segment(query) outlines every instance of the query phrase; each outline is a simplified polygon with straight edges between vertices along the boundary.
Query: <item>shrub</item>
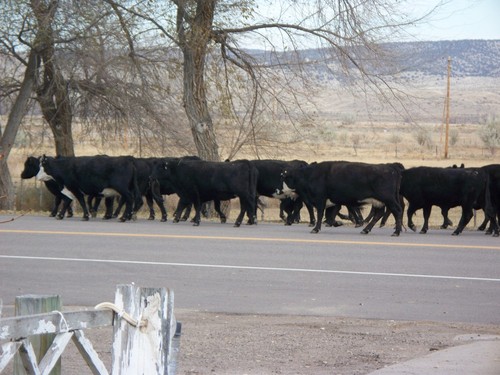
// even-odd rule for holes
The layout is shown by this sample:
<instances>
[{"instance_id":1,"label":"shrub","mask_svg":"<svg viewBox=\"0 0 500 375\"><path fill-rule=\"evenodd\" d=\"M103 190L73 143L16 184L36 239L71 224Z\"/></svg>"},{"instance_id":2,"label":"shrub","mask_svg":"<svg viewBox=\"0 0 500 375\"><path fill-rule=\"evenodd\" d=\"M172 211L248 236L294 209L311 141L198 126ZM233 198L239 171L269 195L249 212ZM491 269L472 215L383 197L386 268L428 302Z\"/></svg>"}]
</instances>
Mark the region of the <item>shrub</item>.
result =
<instances>
[{"instance_id":1,"label":"shrub","mask_svg":"<svg viewBox=\"0 0 500 375\"><path fill-rule=\"evenodd\" d=\"M481 140L486 148L490 151L491 155L495 155L497 147L500 147L500 122L494 115L488 119L486 123L480 131L479 135Z\"/></svg>"}]
</instances>

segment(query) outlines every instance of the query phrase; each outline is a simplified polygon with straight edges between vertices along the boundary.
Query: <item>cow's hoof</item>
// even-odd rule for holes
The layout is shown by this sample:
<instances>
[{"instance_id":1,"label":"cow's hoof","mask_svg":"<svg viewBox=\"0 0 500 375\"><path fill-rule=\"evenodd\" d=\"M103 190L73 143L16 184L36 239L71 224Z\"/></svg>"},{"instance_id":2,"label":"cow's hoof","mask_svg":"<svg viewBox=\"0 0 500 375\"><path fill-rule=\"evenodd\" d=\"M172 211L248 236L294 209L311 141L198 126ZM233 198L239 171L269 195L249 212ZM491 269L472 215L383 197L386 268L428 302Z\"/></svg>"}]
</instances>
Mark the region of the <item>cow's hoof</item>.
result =
<instances>
[{"instance_id":1,"label":"cow's hoof","mask_svg":"<svg viewBox=\"0 0 500 375\"><path fill-rule=\"evenodd\" d=\"M500 235L500 233L498 232L494 232L496 233L493 233L492 237L499 237Z\"/></svg>"},{"instance_id":2,"label":"cow's hoof","mask_svg":"<svg viewBox=\"0 0 500 375\"><path fill-rule=\"evenodd\" d=\"M409 226L409 228L414 232L416 232L417 227L414 225Z\"/></svg>"},{"instance_id":3,"label":"cow's hoof","mask_svg":"<svg viewBox=\"0 0 500 375\"><path fill-rule=\"evenodd\" d=\"M63 220L64 216L65 215L57 215L56 218L58 220Z\"/></svg>"},{"instance_id":4,"label":"cow's hoof","mask_svg":"<svg viewBox=\"0 0 500 375\"><path fill-rule=\"evenodd\" d=\"M148 220L153 221L155 220L155 216L150 216L149 215Z\"/></svg>"},{"instance_id":5,"label":"cow's hoof","mask_svg":"<svg viewBox=\"0 0 500 375\"><path fill-rule=\"evenodd\" d=\"M193 226L198 226L201 224L198 222L193 222Z\"/></svg>"},{"instance_id":6,"label":"cow's hoof","mask_svg":"<svg viewBox=\"0 0 500 375\"><path fill-rule=\"evenodd\" d=\"M399 232L395 232L390 236L393 237L399 237L400 235L400 233Z\"/></svg>"},{"instance_id":7,"label":"cow's hoof","mask_svg":"<svg viewBox=\"0 0 500 375\"><path fill-rule=\"evenodd\" d=\"M310 223L309 222L308 227L314 227L315 225L315 223Z\"/></svg>"},{"instance_id":8,"label":"cow's hoof","mask_svg":"<svg viewBox=\"0 0 500 375\"><path fill-rule=\"evenodd\" d=\"M55 217L56 215L56 213L52 213L48 216L51 217Z\"/></svg>"},{"instance_id":9,"label":"cow's hoof","mask_svg":"<svg viewBox=\"0 0 500 375\"><path fill-rule=\"evenodd\" d=\"M369 234L370 231L368 230L363 230L359 233L362 234L366 234L364 235Z\"/></svg>"},{"instance_id":10,"label":"cow's hoof","mask_svg":"<svg viewBox=\"0 0 500 375\"><path fill-rule=\"evenodd\" d=\"M89 216L84 216L83 218L82 216L82 221L89 221Z\"/></svg>"},{"instance_id":11,"label":"cow's hoof","mask_svg":"<svg viewBox=\"0 0 500 375\"><path fill-rule=\"evenodd\" d=\"M166 216L161 218L161 222L167 222L167 217Z\"/></svg>"},{"instance_id":12,"label":"cow's hoof","mask_svg":"<svg viewBox=\"0 0 500 375\"><path fill-rule=\"evenodd\" d=\"M427 232L428 231L423 229L418 233L422 234L426 234Z\"/></svg>"},{"instance_id":13,"label":"cow's hoof","mask_svg":"<svg viewBox=\"0 0 500 375\"><path fill-rule=\"evenodd\" d=\"M319 229L314 228L310 233L315 234L319 233Z\"/></svg>"},{"instance_id":14,"label":"cow's hoof","mask_svg":"<svg viewBox=\"0 0 500 375\"><path fill-rule=\"evenodd\" d=\"M227 218L225 217L221 217L220 220L222 224L226 223L227 222Z\"/></svg>"},{"instance_id":15,"label":"cow's hoof","mask_svg":"<svg viewBox=\"0 0 500 375\"><path fill-rule=\"evenodd\" d=\"M233 226L236 227L240 227L241 223L239 222L235 222Z\"/></svg>"},{"instance_id":16,"label":"cow's hoof","mask_svg":"<svg viewBox=\"0 0 500 375\"><path fill-rule=\"evenodd\" d=\"M453 231L452 236L458 236L459 234L459 232L454 232Z\"/></svg>"},{"instance_id":17,"label":"cow's hoof","mask_svg":"<svg viewBox=\"0 0 500 375\"><path fill-rule=\"evenodd\" d=\"M179 221L179 219L175 218L173 219L173 223L178 223ZM193 222L194 224L194 221Z\"/></svg>"}]
</instances>

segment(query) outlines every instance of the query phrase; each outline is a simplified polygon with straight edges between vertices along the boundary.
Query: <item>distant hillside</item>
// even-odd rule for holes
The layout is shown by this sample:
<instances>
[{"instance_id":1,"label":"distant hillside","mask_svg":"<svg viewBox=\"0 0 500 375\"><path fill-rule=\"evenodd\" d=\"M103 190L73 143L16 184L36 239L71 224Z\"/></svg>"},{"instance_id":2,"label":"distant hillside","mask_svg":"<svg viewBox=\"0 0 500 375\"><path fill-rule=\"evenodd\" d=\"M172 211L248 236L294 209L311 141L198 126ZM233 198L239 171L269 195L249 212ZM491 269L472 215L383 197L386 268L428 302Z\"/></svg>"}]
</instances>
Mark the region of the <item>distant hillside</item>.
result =
<instances>
[{"instance_id":1,"label":"distant hillside","mask_svg":"<svg viewBox=\"0 0 500 375\"><path fill-rule=\"evenodd\" d=\"M434 75L441 76L446 75L447 59L451 56L452 62L453 77L500 77L500 40L461 40L459 41L441 41L419 42L389 43L381 45L391 57L391 70L394 63L400 72L416 72L427 75ZM309 63L316 62L321 64L312 64L308 67L321 74L327 71L330 75L335 72L334 60L326 49L310 49L297 52L286 52L272 53L256 50L248 52L262 62L270 65L280 63L295 62L300 59ZM367 64L371 59L370 53L361 49L355 52ZM379 74L384 67L375 68ZM325 64L320 63L326 63L329 69L325 70Z\"/></svg>"},{"instance_id":2,"label":"distant hillside","mask_svg":"<svg viewBox=\"0 0 500 375\"><path fill-rule=\"evenodd\" d=\"M392 43L386 45L388 49L394 52L401 57L400 65L406 71L414 71L429 75L446 75L446 69L443 69L449 56L452 60L452 66L453 76L458 77L500 77L500 40L461 40L459 41L447 41L404 43Z\"/></svg>"}]
</instances>

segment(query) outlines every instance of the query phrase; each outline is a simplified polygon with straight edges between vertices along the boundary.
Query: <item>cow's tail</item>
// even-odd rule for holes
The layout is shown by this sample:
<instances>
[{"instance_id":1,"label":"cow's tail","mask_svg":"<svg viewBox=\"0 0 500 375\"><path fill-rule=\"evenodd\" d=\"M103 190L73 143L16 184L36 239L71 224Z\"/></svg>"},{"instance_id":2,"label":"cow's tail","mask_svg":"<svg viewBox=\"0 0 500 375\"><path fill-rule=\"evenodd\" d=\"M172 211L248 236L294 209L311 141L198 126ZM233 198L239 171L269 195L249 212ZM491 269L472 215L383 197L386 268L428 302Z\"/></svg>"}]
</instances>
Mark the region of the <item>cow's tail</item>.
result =
<instances>
[{"instance_id":1,"label":"cow's tail","mask_svg":"<svg viewBox=\"0 0 500 375\"><path fill-rule=\"evenodd\" d=\"M257 191L258 175L259 173L257 168L248 160L249 178L249 184L248 189L250 197L251 206L248 209L252 211L247 214L252 217L254 222L258 219L256 218L257 214Z\"/></svg>"},{"instance_id":2,"label":"cow's tail","mask_svg":"<svg viewBox=\"0 0 500 375\"><path fill-rule=\"evenodd\" d=\"M137 170L135 163L133 163L132 166L132 178L129 184L129 190L133 192L134 202L133 213L136 213L141 208L143 204L142 195L140 191L138 183Z\"/></svg>"},{"instance_id":3,"label":"cow's tail","mask_svg":"<svg viewBox=\"0 0 500 375\"><path fill-rule=\"evenodd\" d=\"M498 225L496 217L496 211L491 194L490 179L489 173L488 171L484 171L486 178L484 209L486 216L492 220L494 226L498 228Z\"/></svg>"}]
</instances>

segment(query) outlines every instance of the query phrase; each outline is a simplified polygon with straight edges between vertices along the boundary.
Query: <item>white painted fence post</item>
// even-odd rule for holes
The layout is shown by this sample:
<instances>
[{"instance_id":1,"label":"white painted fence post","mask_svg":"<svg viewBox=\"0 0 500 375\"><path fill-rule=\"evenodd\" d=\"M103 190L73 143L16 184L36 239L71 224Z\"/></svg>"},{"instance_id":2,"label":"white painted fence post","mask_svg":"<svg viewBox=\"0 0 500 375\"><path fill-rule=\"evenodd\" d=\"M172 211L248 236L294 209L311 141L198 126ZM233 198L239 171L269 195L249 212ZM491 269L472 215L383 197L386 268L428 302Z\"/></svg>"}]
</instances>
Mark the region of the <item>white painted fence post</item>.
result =
<instances>
[{"instance_id":1,"label":"white painted fence post","mask_svg":"<svg viewBox=\"0 0 500 375\"><path fill-rule=\"evenodd\" d=\"M112 359L112 375L172 375L175 370L175 358L178 348L172 348L172 342L179 343L174 338L177 325L173 312L173 293L164 288L143 288L132 285L118 285L115 297L115 305L125 313L130 315L139 322L137 327L120 318L121 314L117 313L119 321L115 323L114 328Z\"/></svg>"},{"instance_id":2,"label":"white painted fence post","mask_svg":"<svg viewBox=\"0 0 500 375\"><path fill-rule=\"evenodd\" d=\"M22 295L15 298L15 315L19 316L36 314L53 311L60 311L62 308L62 303L59 295ZM37 363L43 357L51 345L55 335L53 334L47 334L43 335L30 336L26 341L33 350L33 356L36 357ZM15 375L27 374L25 365L19 356L16 355L14 370ZM56 375L61 374L61 362L59 361L50 373L50 375Z\"/></svg>"}]
</instances>

